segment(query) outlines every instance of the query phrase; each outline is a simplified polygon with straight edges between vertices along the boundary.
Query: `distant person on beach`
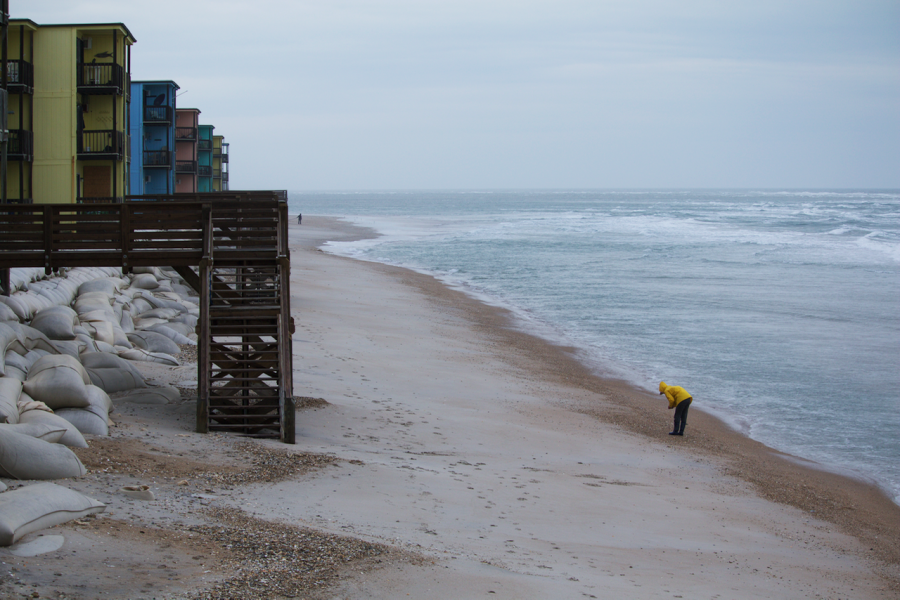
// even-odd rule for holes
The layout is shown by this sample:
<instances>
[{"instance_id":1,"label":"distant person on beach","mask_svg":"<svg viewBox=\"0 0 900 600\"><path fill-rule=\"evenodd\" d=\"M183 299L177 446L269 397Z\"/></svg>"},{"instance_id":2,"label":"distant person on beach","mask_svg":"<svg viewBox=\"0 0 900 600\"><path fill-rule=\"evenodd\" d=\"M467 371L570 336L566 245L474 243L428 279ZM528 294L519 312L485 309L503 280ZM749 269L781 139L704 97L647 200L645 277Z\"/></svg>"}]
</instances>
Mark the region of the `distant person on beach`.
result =
<instances>
[{"instance_id":1,"label":"distant person on beach","mask_svg":"<svg viewBox=\"0 0 900 600\"><path fill-rule=\"evenodd\" d=\"M692 402L692 397L685 389L679 386L671 386L662 381L659 385L660 395L665 395L668 401L668 409L675 409L674 418L674 428L668 435L674 435L683 436L686 424L688 409Z\"/></svg>"},{"instance_id":2,"label":"distant person on beach","mask_svg":"<svg viewBox=\"0 0 900 600\"><path fill-rule=\"evenodd\" d=\"M302 214L298 213L298 225L302 224Z\"/></svg>"}]
</instances>

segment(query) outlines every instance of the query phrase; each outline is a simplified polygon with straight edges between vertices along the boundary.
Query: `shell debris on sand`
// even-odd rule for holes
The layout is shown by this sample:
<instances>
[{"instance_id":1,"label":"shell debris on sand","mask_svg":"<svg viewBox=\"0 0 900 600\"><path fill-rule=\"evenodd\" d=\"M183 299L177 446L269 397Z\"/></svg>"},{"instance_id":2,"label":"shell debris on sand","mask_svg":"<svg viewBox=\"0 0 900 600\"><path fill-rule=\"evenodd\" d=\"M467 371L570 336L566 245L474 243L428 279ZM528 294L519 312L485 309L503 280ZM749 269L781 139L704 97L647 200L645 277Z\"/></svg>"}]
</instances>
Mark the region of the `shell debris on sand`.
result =
<instances>
[{"instance_id":1,"label":"shell debris on sand","mask_svg":"<svg viewBox=\"0 0 900 600\"><path fill-rule=\"evenodd\" d=\"M316 598L315 591L324 589L338 577L342 569L352 564L354 570L377 568L382 564L400 561L423 565L427 559L410 552L354 538L325 533L312 529L268 522L252 517L237 509L217 507L202 509L202 514L217 524L193 526L190 531L216 543L230 551L230 557L224 558L237 573L221 583L192 597L192 600L210 600L224 598Z\"/></svg>"}]
</instances>

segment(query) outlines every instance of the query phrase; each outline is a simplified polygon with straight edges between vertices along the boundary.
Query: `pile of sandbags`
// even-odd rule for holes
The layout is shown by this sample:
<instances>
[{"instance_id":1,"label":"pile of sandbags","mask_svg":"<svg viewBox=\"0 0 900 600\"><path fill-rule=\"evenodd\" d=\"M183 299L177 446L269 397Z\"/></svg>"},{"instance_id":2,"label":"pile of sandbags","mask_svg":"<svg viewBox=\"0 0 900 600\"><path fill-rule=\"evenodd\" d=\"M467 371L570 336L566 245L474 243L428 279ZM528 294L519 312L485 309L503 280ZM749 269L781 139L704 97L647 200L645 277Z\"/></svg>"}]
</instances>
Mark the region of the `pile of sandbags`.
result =
<instances>
[{"instance_id":1,"label":"pile of sandbags","mask_svg":"<svg viewBox=\"0 0 900 600\"><path fill-rule=\"evenodd\" d=\"M149 387L132 361L148 361L178 366L179 344L195 344L199 299L175 272L143 268L130 277L113 268L78 268L68 270L63 277L45 277L42 269L12 269L11 296L0 296L0 477L33 480L63 479L85 475L85 467L70 448L87 447L91 435L108 436L114 405L111 395L118 401L160 405L179 401L180 393L173 387ZM104 505L78 493L50 483L35 484L10 491L0 481L0 546L8 546L28 533L104 510Z\"/></svg>"},{"instance_id":2,"label":"pile of sandbags","mask_svg":"<svg viewBox=\"0 0 900 600\"><path fill-rule=\"evenodd\" d=\"M125 278L119 269L80 269L71 269L62 277L44 278L41 270L12 269L15 292L9 297L0 296L0 476L36 479L80 476L85 469L68 447L87 447L84 435L108 435L114 405L110 393L125 402L159 404L178 401L180 394L174 387L149 387L132 361L151 361L168 365L178 365L179 344L196 344L194 330L199 312L197 298L175 272L147 268Z\"/></svg>"}]
</instances>

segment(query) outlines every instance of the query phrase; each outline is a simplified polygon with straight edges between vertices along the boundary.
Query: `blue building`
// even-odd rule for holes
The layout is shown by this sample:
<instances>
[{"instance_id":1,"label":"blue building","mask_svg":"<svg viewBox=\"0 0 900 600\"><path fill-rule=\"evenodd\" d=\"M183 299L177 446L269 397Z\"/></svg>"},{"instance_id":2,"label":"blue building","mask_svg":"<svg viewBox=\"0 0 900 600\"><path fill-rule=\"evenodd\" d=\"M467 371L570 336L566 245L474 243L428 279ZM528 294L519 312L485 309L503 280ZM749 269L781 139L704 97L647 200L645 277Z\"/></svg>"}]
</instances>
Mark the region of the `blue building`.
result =
<instances>
[{"instance_id":1,"label":"blue building","mask_svg":"<svg viewBox=\"0 0 900 600\"><path fill-rule=\"evenodd\" d=\"M175 194L175 126L176 92L180 87L173 81L132 81L131 86L132 107L129 127L132 158L129 177L130 195L161 194Z\"/></svg>"}]
</instances>

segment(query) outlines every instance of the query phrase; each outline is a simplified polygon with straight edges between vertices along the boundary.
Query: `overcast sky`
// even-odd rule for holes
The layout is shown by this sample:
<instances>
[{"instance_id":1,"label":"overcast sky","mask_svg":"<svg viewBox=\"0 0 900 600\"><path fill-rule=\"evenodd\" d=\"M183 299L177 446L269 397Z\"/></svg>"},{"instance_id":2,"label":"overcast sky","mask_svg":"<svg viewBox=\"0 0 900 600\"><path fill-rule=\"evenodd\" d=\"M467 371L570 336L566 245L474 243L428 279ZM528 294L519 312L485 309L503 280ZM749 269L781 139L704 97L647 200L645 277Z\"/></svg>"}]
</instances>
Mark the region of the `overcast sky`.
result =
<instances>
[{"instance_id":1,"label":"overcast sky","mask_svg":"<svg viewBox=\"0 0 900 600\"><path fill-rule=\"evenodd\" d=\"M11 16L43 24L123 22L137 39L132 55L132 78L174 80L182 87L177 105L201 109L201 123L213 124L230 144L232 189L340 190L377 189L753 187L758 188L900 188L900 2L893 0L419 0L10 0Z\"/></svg>"}]
</instances>

